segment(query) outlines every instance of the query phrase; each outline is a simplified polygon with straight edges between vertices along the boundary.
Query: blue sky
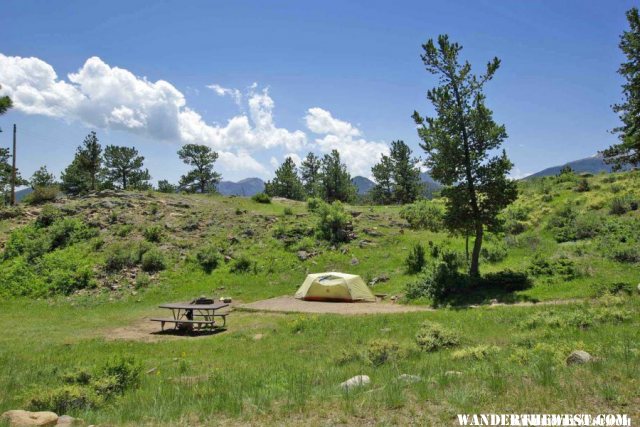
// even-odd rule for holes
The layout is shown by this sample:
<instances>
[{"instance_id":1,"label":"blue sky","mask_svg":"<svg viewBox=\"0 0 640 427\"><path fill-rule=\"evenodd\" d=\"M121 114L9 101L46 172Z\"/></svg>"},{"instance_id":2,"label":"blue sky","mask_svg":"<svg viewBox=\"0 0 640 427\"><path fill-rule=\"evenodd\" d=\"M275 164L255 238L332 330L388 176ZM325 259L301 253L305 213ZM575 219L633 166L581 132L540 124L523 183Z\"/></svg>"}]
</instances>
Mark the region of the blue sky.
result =
<instances>
[{"instance_id":1,"label":"blue sky","mask_svg":"<svg viewBox=\"0 0 640 427\"><path fill-rule=\"evenodd\" d=\"M504 146L515 164L514 177L594 154L616 140L609 132L618 122L609 105L620 100L621 80L616 71L623 58L617 47L619 35L627 27L624 12L635 4L629 1L478 1L470 2L286 1L180 2L146 1L3 1L0 31L0 84L16 101L16 108L0 119L0 146L10 145L10 124L19 124L19 167L27 177L43 163L59 175L88 131L95 129L103 144L134 145L144 156L153 178L174 181L185 171L175 152L186 142L208 143L222 154L217 166L227 180L255 176L267 178L287 154L303 157L309 150L321 154L338 147L353 174L369 175L369 168L391 140L402 139L422 156L411 115L414 110L431 113L424 94L437 81L425 72L419 57L422 43L444 32L464 46L463 54L479 72L493 55L502 59L502 67L487 88L488 104L499 122L505 123L509 137Z\"/></svg>"}]
</instances>

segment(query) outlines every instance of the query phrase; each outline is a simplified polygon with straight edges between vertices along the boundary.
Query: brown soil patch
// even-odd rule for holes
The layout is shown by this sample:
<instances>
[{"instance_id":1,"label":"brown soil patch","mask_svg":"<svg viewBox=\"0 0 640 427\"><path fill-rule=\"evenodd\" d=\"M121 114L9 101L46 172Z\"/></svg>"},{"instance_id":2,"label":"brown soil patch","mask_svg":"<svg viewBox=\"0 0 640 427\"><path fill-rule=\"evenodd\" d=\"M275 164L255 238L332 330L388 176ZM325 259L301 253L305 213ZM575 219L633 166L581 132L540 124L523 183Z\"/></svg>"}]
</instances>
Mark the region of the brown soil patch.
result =
<instances>
[{"instance_id":1,"label":"brown soil patch","mask_svg":"<svg viewBox=\"0 0 640 427\"><path fill-rule=\"evenodd\" d=\"M402 313L424 311L431 311L434 309L427 307L385 303L380 302L376 303L359 302L354 303L306 301L296 299L291 296L282 296L269 299L235 306L241 309L256 311L283 312L317 313L332 314L350 315L371 314L383 314Z\"/></svg>"}]
</instances>

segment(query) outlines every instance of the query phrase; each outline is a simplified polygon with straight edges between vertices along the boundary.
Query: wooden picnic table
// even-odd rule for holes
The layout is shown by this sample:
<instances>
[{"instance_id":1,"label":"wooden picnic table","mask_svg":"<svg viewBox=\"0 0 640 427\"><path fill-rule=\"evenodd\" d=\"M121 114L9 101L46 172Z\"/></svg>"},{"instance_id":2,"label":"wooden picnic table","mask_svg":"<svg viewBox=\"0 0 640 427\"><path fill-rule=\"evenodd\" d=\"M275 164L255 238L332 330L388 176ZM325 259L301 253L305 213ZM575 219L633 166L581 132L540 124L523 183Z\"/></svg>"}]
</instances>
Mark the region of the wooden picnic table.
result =
<instances>
[{"instance_id":1,"label":"wooden picnic table","mask_svg":"<svg viewBox=\"0 0 640 427\"><path fill-rule=\"evenodd\" d=\"M226 324L226 313L221 314L215 312L230 305L226 303L200 304L184 303L169 303L158 306L161 308L171 310L172 318L151 318L152 321L161 322L161 327L163 331L165 323L173 323L175 329L187 327L186 328L192 330L194 327L199 330L212 329L219 327L223 328ZM220 317L222 320L222 324L220 327L216 322L214 317Z\"/></svg>"}]
</instances>

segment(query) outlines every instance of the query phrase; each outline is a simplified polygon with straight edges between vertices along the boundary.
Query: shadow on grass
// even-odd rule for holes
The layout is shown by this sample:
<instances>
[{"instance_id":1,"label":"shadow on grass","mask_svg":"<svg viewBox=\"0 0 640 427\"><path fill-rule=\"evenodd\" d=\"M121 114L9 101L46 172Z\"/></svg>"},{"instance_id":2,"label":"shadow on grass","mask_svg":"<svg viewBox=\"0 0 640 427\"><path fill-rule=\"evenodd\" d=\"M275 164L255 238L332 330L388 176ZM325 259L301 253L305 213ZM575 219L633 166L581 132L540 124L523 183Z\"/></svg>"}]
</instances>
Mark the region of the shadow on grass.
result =
<instances>
[{"instance_id":1,"label":"shadow on grass","mask_svg":"<svg viewBox=\"0 0 640 427\"><path fill-rule=\"evenodd\" d=\"M441 298L438 302L437 306L449 306L453 308L465 308L474 305L487 305L495 303L507 304L524 303L522 302L533 303L537 303L539 300L526 295L522 295L515 293L517 291L506 291L502 289L494 287L469 289L466 293L458 293Z\"/></svg>"},{"instance_id":2,"label":"shadow on grass","mask_svg":"<svg viewBox=\"0 0 640 427\"><path fill-rule=\"evenodd\" d=\"M196 330L174 329L166 329L162 331L151 332L151 335L166 336L191 337L197 337L212 336L226 331L226 328L218 328L211 330Z\"/></svg>"}]
</instances>

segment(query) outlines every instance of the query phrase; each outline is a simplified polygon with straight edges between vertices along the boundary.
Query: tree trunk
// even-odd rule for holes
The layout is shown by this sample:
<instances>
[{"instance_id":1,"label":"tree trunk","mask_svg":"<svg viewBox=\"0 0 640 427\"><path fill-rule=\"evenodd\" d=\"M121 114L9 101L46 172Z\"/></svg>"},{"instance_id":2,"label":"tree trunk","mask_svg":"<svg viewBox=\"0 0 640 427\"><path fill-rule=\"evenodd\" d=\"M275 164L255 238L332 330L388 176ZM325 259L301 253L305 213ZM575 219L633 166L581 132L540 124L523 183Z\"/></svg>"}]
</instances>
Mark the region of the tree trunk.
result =
<instances>
[{"instance_id":1,"label":"tree trunk","mask_svg":"<svg viewBox=\"0 0 640 427\"><path fill-rule=\"evenodd\" d=\"M475 231L475 237L469 274L472 277L480 277L479 268L479 258L482 245L483 233L483 228L482 224L476 224Z\"/></svg>"}]
</instances>

